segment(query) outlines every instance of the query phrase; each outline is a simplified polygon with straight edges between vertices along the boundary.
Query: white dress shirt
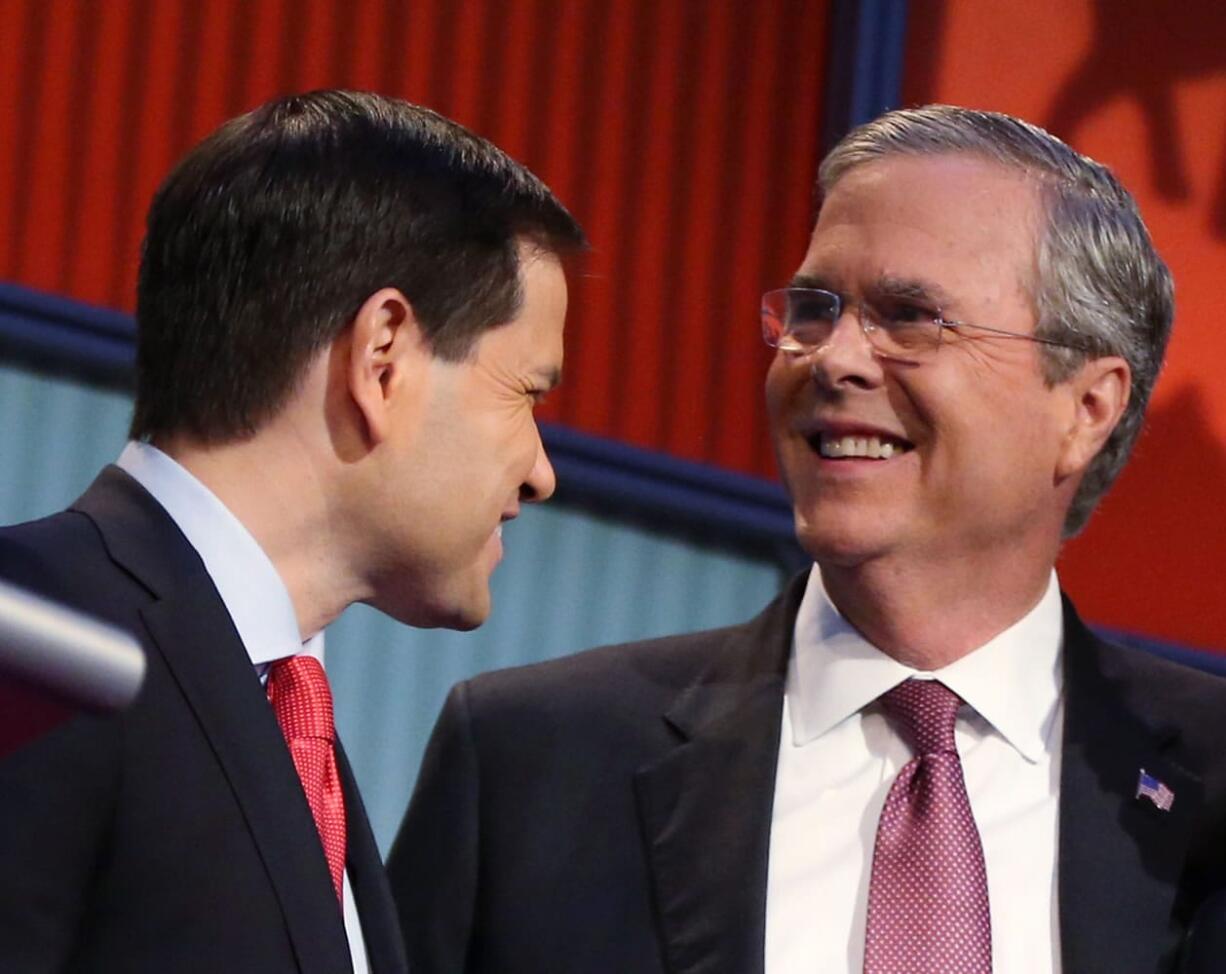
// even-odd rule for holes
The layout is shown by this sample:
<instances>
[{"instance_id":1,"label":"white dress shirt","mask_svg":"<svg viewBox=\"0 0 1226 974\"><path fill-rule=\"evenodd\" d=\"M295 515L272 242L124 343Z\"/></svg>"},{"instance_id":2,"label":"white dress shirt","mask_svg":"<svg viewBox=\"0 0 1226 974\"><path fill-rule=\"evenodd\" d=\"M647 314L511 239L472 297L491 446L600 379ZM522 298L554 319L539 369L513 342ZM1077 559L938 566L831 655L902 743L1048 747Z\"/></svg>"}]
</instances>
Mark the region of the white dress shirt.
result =
<instances>
[{"instance_id":1,"label":"white dress shirt","mask_svg":"<svg viewBox=\"0 0 1226 974\"><path fill-rule=\"evenodd\" d=\"M150 444L129 442L116 464L140 483L168 513L201 558L231 618L261 682L265 681L272 661L307 652L323 663L324 635L320 631L303 642L291 598L274 565L248 530L207 487L171 458ZM368 966L360 922L347 870L343 878L343 917L355 974L367 974Z\"/></svg>"},{"instance_id":2,"label":"white dress shirt","mask_svg":"<svg viewBox=\"0 0 1226 974\"><path fill-rule=\"evenodd\" d=\"M1062 720L1062 610L1055 573L1041 602L1019 622L950 666L930 673L916 672L874 648L839 613L827 597L815 566L799 608L787 678L770 845L765 948L766 974L862 972L869 879L878 819L894 777L913 754L874 701L908 677L937 678L965 701L954 730L973 812L982 840L989 888L994 974L1060 974L1057 898L1057 824Z\"/></svg>"}]
</instances>

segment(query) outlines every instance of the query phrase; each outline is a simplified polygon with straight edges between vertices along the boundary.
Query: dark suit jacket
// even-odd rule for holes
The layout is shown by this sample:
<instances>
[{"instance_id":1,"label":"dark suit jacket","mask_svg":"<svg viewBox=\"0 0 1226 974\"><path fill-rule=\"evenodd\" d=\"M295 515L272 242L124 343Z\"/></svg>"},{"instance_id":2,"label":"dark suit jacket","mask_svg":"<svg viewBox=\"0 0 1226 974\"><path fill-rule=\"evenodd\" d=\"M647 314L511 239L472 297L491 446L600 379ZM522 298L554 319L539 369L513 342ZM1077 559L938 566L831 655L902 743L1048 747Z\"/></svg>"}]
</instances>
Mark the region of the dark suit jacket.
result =
<instances>
[{"instance_id":1,"label":"dark suit jacket","mask_svg":"<svg viewBox=\"0 0 1226 974\"><path fill-rule=\"evenodd\" d=\"M389 865L414 974L574 972L578 974L759 974L763 970L766 874L786 663L804 576L756 619L736 627L592 651L551 663L481 676L454 689L443 710ZM1226 681L1097 640L1066 605L1066 702L1059 833L1061 941L1065 974L1174 971L1188 925L1203 899L1226 883ZM1134 796L1141 767L1174 790L1174 806L1166 812Z\"/></svg>"},{"instance_id":2,"label":"dark suit jacket","mask_svg":"<svg viewBox=\"0 0 1226 974\"><path fill-rule=\"evenodd\" d=\"M130 476L109 467L70 510L43 520L0 530L0 576L124 627L139 636L148 657L147 679L133 707L119 717L78 717L0 762L0 970L8 972L239 972L335 974L352 969L343 924L314 823L283 738L239 637L200 559L160 506ZM348 811L348 865L374 973L399 974L406 969L398 927L379 856L348 763L337 746Z\"/></svg>"}]
</instances>

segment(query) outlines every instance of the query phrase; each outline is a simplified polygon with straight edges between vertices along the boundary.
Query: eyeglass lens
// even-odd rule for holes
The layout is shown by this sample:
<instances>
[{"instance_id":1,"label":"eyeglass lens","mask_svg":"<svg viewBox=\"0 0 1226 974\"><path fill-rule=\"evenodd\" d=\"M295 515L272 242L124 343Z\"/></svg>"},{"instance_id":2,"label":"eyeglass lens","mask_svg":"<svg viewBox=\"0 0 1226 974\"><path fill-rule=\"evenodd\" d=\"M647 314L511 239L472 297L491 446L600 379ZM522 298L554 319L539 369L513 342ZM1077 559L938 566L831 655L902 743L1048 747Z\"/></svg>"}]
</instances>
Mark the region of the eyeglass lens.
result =
<instances>
[{"instance_id":1,"label":"eyeglass lens","mask_svg":"<svg viewBox=\"0 0 1226 974\"><path fill-rule=\"evenodd\" d=\"M813 289L787 288L769 292L763 297L762 316L764 335L767 343L786 352L805 354L827 344L846 303L835 293ZM933 349L940 343L941 329L933 313L905 301L890 298L869 303L862 302L855 308L862 328L873 347L883 354L910 355Z\"/></svg>"}]
</instances>

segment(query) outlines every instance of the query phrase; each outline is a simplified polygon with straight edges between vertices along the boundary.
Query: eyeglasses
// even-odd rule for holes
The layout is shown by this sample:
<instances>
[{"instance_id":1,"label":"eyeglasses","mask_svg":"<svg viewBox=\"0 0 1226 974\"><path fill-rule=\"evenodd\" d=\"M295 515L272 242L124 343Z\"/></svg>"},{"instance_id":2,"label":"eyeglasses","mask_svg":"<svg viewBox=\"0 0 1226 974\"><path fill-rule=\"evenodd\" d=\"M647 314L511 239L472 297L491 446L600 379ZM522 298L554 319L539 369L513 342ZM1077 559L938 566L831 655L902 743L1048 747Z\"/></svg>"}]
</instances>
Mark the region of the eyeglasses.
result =
<instances>
[{"instance_id":1,"label":"eyeglasses","mask_svg":"<svg viewBox=\"0 0 1226 974\"><path fill-rule=\"evenodd\" d=\"M885 298L853 302L834 292L818 289L791 287L768 291L762 297L761 318L764 340L768 346L794 355L807 355L827 345L836 324L846 309L855 306L860 327L872 348L882 357L914 361L924 360L935 354L941 344L944 331L952 329L971 329L1048 345L1084 350L1081 346L1026 334L946 319L937 311L926 309L905 298Z\"/></svg>"}]
</instances>

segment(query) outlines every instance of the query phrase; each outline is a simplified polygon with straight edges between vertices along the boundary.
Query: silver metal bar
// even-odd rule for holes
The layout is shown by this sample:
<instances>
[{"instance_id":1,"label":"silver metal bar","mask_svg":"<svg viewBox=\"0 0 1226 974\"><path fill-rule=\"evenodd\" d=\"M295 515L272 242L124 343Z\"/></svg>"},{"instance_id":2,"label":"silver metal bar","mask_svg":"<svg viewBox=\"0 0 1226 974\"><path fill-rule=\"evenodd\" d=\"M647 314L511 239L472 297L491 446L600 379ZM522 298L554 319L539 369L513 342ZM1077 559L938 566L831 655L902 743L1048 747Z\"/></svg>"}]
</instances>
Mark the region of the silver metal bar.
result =
<instances>
[{"instance_id":1,"label":"silver metal bar","mask_svg":"<svg viewBox=\"0 0 1226 974\"><path fill-rule=\"evenodd\" d=\"M0 673L46 690L73 703L94 710L120 710L134 699L143 679L146 665L144 653L130 633L0 582Z\"/></svg>"}]
</instances>

